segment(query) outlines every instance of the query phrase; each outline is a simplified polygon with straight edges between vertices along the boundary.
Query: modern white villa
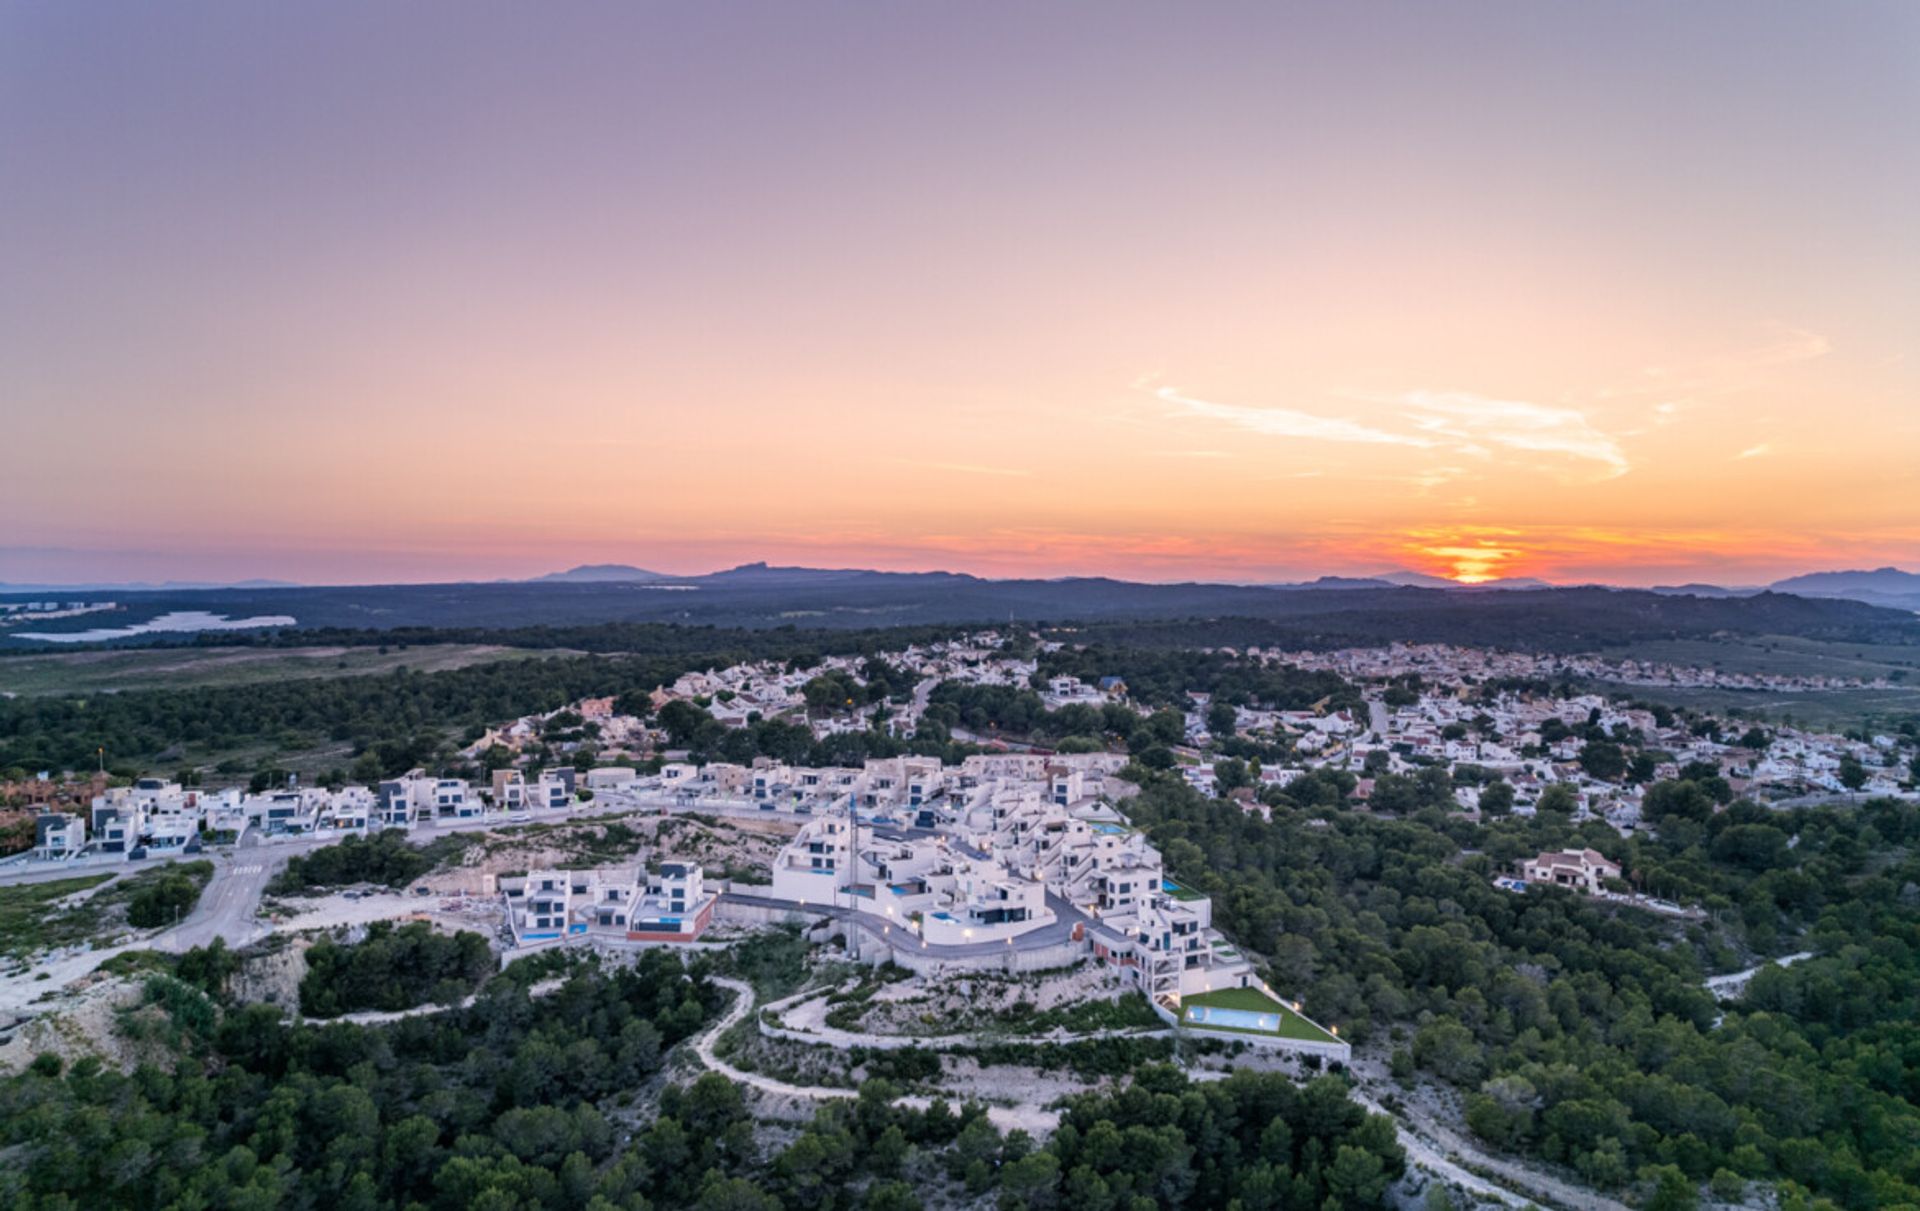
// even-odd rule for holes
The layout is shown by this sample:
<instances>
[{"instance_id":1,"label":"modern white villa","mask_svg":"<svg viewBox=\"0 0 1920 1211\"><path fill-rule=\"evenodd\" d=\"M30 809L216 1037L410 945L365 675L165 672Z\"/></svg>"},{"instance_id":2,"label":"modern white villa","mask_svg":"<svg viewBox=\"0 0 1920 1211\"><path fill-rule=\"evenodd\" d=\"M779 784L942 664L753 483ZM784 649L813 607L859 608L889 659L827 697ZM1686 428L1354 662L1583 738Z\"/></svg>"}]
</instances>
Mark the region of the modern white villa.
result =
<instances>
[{"instance_id":1,"label":"modern white villa","mask_svg":"<svg viewBox=\"0 0 1920 1211\"><path fill-rule=\"evenodd\" d=\"M712 922L718 894L706 887L700 865L666 860L653 871L637 867L531 871L523 876L502 876L498 885L505 902L509 925L518 944L527 945L578 937L618 942L683 943L696 941Z\"/></svg>"}]
</instances>

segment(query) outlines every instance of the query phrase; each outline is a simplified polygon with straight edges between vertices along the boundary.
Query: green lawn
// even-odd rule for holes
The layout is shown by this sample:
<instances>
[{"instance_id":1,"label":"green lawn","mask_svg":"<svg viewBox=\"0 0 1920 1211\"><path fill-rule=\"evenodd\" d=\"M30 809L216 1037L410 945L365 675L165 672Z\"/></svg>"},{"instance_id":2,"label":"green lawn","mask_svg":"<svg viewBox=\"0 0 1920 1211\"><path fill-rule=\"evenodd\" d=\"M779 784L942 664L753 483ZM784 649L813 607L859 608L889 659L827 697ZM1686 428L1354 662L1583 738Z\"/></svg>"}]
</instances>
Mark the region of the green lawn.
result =
<instances>
[{"instance_id":1,"label":"green lawn","mask_svg":"<svg viewBox=\"0 0 1920 1211\"><path fill-rule=\"evenodd\" d=\"M139 689L173 689L203 686L230 686L284 680L383 674L402 667L418 672L436 672L504 660L532 659L575 654L567 651L518 649L482 644L438 644L381 650L376 647L243 648L165 648L12 655L0 659L0 692L35 695Z\"/></svg>"},{"instance_id":2,"label":"green lawn","mask_svg":"<svg viewBox=\"0 0 1920 1211\"><path fill-rule=\"evenodd\" d=\"M1183 1023L1190 1007L1222 1008L1277 1015L1280 1024L1274 1030L1264 1030L1210 1023L1198 1028L1256 1035L1270 1035L1285 1038L1319 1042L1338 1042L1337 1038L1305 1019L1258 988L1248 987L1212 991L1183 998L1181 1012Z\"/></svg>"},{"instance_id":3,"label":"green lawn","mask_svg":"<svg viewBox=\"0 0 1920 1211\"><path fill-rule=\"evenodd\" d=\"M1920 715L1920 684L1883 689L1866 688L1792 693L1749 690L1638 686L1598 681L1581 682L1580 688L1609 695L1623 695L1635 700L1688 708L1724 715L1738 708L1746 718L1775 724L1790 721L1795 725L1822 730L1839 730L1872 722L1877 726L1910 715Z\"/></svg>"},{"instance_id":4,"label":"green lawn","mask_svg":"<svg viewBox=\"0 0 1920 1211\"><path fill-rule=\"evenodd\" d=\"M1600 681L1585 682L1582 687L1650 701L1723 713L1738 707L1748 716L1825 728L1839 728L1920 713L1920 646L1838 642L1783 636L1760 636L1716 639L1651 640L1603 650L1609 659L1629 658L1716 670L1731 674L1767 674L1802 677L1889 678L1895 684L1881 689L1853 688L1792 693L1752 690L1630 686Z\"/></svg>"},{"instance_id":5,"label":"green lawn","mask_svg":"<svg viewBox=\"0 0 1920 1211\"><path fill-rule=\"evenodd\" d=\"M1604 649L1601 654L1610 659L1630 658L1686 666L1716 668L1729 673L1771 674L1789 676L1831 676L1873 678L1904 671L1907 679L1920 682L1920 647L1892 644L1853 643L1770 635L1716 639L1650 640Z\"/></svg>"}]
</instances>

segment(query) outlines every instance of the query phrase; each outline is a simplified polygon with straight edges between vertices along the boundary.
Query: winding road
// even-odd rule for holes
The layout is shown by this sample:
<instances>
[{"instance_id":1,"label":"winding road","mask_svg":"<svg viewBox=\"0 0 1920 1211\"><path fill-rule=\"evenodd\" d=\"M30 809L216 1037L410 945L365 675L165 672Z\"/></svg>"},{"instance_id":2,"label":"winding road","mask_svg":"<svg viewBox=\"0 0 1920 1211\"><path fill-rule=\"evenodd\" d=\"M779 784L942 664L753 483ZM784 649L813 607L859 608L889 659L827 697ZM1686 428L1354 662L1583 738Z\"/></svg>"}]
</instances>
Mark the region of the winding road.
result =
<instances>
[{"instance_id":1,"label":"winding road","mask_svg":"<svg viewBox=\"0 0 1920 1211\"><path fill-rule=\"evenodd\" d=\"M1757 973L1773 966L1785 967L1815 956L1812 951L1797 953L1766 961L1744 970L1707 978L1704 982L1705 987L1718 999L1724 1000L1736 998L1743 994L1746 986Z\"/></svg>"},{"instance_id":2,"label":"winding road","mask_svg":"<svg viewBox=\"0 0 1920 1211\"><path fill-rule=\"evenodd\" d=\"M736 1082L772 1095L815 1101L849 1100L858 1097L858 1090L834 1087L799 1085L733 1067L717 1056L715 1049L718 1038L755 1008L755 995L751 986L740 980L722 977L710 977L714 982L736 993L735 1001L721 1017L693 1042L694 1050L704 1066ZM1011 1107L988 1106L988 1119L1003 1132L1018 1128L1037 1135L1049 1132L1058 1124L1058 1113L1037 1105L1022 1104ZM893 1099L892 1106L924 1111L933 1099L919 1095L908 1095Z\"/></svg>"},{"instance_id":3,"label":"winding road","mask_svg":"<svg viewBox=\"0 0 1920 1211\"><path fill-rule=\"evenodd\" d=\"M1532 1198L1548 1205L1583 1211L1632 1211L1626 1204L1510 1158L1491 1154L1417 1106L1401 1100L1396 1110L1388 1110L1361 1084L1352 1087L1352 1098L1366 1109L1394 1120L1410 1167L1424 1168L1444 1181L1506 1204L1516 1198ZM1352 1067L1354 1074L1382 1082L1389 1080L1382 1065L1356 1062ZM1504 1185L1481 1174L1492 1173L1503 1179Z\"/></svg>"}]
</instances>

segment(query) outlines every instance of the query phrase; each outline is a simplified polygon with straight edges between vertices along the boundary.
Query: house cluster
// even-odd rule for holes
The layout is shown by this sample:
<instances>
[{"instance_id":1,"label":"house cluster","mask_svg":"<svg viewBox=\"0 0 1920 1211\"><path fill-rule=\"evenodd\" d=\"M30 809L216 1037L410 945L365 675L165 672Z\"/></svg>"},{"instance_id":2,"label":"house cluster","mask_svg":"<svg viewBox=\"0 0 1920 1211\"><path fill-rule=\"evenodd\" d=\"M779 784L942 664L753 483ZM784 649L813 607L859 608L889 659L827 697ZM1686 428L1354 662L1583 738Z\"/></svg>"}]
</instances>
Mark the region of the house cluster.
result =
<instances>
[{"instance_id":1,"label":"house cluster","mask_svg":"<svg viewBox=\"0 0 1920 1211\"><path fill-rule=\"evenodd\" d=\"M466 780L430 776L420 769L370 787L350 785L334 789L291 785L258 793L192 788L158 778L142 778L125 787L103 787L86 810L48 811L37 816L31 859L61 861L88 855L134 859L199 851L205 842L235 844L247 833L261 837L356 834L449 821L528 820L536 813L564 813L576 807L576 771L562 767L529 779L519 770L496 771L487 790L477 790Z\"/></svg>"},{"instance_id":2,"label":"house cluster","mask_svg":"<svg viewBox=\"0 0 1920 1211\"><path fill-rule=\"evenodd\" d=\"M1899 794L1906 771L1900 738L1881 734L1863 739L1778 726L1768 727L1765 746L1746 745L1743 724L1697 736L1686 720L1664 712L1627 707L1599 693L1508 692L1490 696L1481 688L1490 678L1558 678L1570 665L1579 677L1583 658L1547 657L1445 646L1398 645L1313 653L1247 651L1246 658L1290 662L1362 679L1419 677L1419 689L1412 703L1393 707L1377 699L1368 714L1236 711L1238 732L1288 737L1295 760L1264 765L1256 772L1260 784L1284 785L1317 766L1411 775L1433 765L1464 774L1455 796L1462 811L1476 810L1484 777L1495 774L1515 790L1515 811L1526 814L1550 785L1564 785L1574 793L1577 809L1629 833L1639 825L1642 786L1592 774L1579 762L1589 722L1631 741L1631 750L1657 754L1651 780L1673 778L1696 762L1717 769L1739 796L1765 800L1843 791L1842 762L1851 757L1865 770L1864 795ZM1214 773L1205 761L1182 768L1188 781L1207 794L1215 790ZM1188 739L1204 745L1208 737L1195 735L1208 704L1204 694L1193 694ZM1374 779L1363 775L1354 796L1363 805L1370 800Z\"/></svg>"},{"instance_id":3,"label":"house cluster","mask_svg":"<svg viewBox=\"0 0 1920 1211\"><path fill-rule=\"evenodd\" d=\"M996 754L970 757L959 766L887 770L847 799L845 811L815 814L774 859L771 895L803 904L839 905L870 916L897 947L919 943L972 949L984 962L997 962L997 948L1036 931L1054 929L1067 941L1084 945L1096 960L1124 971L1153 999L1176 1006L1182 996L1252 983L1251 965L1211 926L1211 901L1166 879L1160 853L1111 806L1123 757L1106 754L1063 756ZM876 824L872 810L892 811Z\"/></svg>"},{"instance_id":4,"label":"house cluster","mask_svg":"<svg viewBox=\"0 0 1920 1211\"><path fill-rule=\"evenodd\" d=\"M1059 675L1047 679L1040 692L1043 703L1051 711L1074 705L1103 706L1110 702L1125 702L1127 690L1124 680L1117 676L1107 676L1090 685L1071 675Z\"/></svg>"},{"instance_id":5,"label":"house cluster","mask_svg":"<svg viewBox=\"0 0 1920 1211\"><path fill-rule=\"evenodd\" d=\"M696 941L712 922L718 895L706 886L700 865L672 860L660 862L656 869L632 867L532 871L522 876L502 876L498 884L510 929L517 945L533 945L572 938L641 943L683 943Z\"/></svg>"},{"instance_id":6,"label":"house cluster","mask_svg":"<svg viewBox=\"0 0 1920 1211\"><path fill-rule=\"evenodd\" d=\"M1627 686L1734 689L1788 693L1864 687L1885 688L1893 683L1884 677L1864 678L1823 674L1801 675L1747 673L1708 666L1611 657L1595 654L1540 654L1439 644L1394 643L1382 646L1321 651L1291 651L1251 648L1243 654L1256 659L1336 672L1357 679L1376 679L1414 675L1441 680L1505 678L1548 680L1589 680Z\"/></svg>"}]
</instances>

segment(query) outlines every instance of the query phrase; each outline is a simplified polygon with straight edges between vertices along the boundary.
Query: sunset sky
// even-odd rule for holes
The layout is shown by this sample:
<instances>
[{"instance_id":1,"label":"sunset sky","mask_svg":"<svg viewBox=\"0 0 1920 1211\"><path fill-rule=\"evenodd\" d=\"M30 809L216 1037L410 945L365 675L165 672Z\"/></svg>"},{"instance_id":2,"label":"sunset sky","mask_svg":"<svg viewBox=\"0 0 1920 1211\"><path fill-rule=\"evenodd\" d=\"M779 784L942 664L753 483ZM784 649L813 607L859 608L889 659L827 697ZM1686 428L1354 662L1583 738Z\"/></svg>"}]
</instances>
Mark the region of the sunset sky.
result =
<instances>
[{"instance_id":1,"label":"sunset sky","mask_svg":"<svg viewBox=\"0 0 1920 1211\"><path fill-rule=\"evenodd\" d=\"M0 582L264 577L339 583L525 576L592 561L694 573L748 560L998 574L1262 580L1409 568L1468 578L1750 583L1817 568L1920 564L1920 4L1891 3L921 4L282 4L7 4L0 20Z\"/></svg>"}]
</instances>

